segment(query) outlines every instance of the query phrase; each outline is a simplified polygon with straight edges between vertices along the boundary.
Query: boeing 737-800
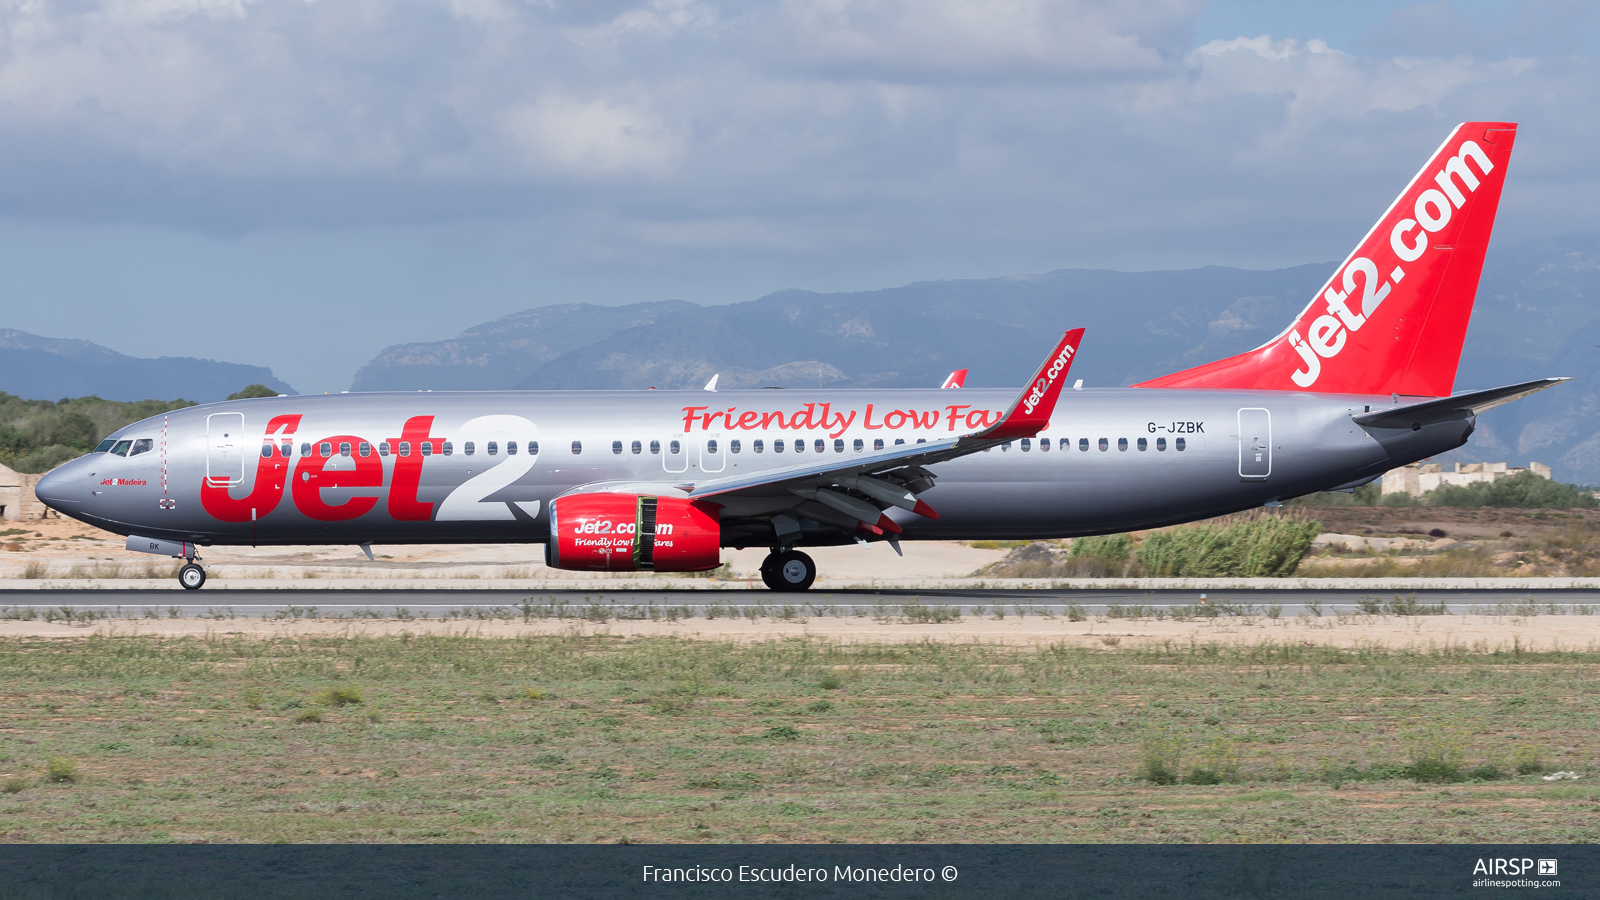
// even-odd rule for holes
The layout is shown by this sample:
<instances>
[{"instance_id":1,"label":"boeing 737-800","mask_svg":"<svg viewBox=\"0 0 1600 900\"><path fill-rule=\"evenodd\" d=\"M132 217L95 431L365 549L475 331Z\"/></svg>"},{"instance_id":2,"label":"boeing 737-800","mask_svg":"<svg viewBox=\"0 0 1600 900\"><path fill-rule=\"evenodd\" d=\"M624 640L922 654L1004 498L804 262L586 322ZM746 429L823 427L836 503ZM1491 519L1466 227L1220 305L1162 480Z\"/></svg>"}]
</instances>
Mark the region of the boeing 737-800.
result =
<instances>
[{"instance_id":1,"label":"boeing 737-800","mask_svg":"<svg viewBox=\"0 0 1600 900\"><path fill-rule=\"evenodd\" d=\"M49 472L36 486L39 499L64 514L127 537L127 549L187 559L178 579L188 589L204 584L200 547L245 545L370 544L472 542L543 543L548 566L579 570L703 571L718 567L722 547L770 546L761 574L774 590L805 590L818 574L805 546L929 540L1064 538L1171 525L1368 483L1386 470L1460 446L1473 431L1476 414L1558 383L1552 379L1452 395L1457 366L1516 133L1512 122L1460 124L1292 324L1256 350L1126 388L1062 391L1083 332L1067 332L1019 392L978 389L871 390L368 393L230 401L176 411L121 428L91 453Z\"/></svg>"}]
</instances>

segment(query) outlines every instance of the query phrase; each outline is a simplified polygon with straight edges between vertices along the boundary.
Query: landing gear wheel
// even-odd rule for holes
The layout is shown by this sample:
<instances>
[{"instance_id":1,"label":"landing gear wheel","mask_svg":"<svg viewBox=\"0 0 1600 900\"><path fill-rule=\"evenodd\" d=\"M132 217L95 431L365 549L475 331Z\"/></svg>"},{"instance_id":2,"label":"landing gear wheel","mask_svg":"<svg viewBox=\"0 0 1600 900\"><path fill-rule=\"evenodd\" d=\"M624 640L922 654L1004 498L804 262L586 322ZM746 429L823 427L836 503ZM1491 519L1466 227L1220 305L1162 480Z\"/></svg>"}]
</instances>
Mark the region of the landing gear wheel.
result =
<instances>
[{"instance_id":1,"label":"landing gear wheel","mask_svg":"<svg viewBox=\"0 0 1600 900\"><path fill-rule=\"evenodd\" d=\"M183 588L190 590L197 590L206 582L206 573L202 567L194 563L188 563L181 568L178 574L179 581Z\"/></svg>"},{"instance_id":2,"label":"landing gear wheel","mask_svg":"<svg viewBox=\"0 0 1600 900\"><path fill-rule=\"evenodd\" d=\"M804 553L796 550L791 550L769 556L762 566L763 581L774 591L787 592L798 592L808 590L816 579L817 567L811 557Z\"/></svg>"}]
</instances>

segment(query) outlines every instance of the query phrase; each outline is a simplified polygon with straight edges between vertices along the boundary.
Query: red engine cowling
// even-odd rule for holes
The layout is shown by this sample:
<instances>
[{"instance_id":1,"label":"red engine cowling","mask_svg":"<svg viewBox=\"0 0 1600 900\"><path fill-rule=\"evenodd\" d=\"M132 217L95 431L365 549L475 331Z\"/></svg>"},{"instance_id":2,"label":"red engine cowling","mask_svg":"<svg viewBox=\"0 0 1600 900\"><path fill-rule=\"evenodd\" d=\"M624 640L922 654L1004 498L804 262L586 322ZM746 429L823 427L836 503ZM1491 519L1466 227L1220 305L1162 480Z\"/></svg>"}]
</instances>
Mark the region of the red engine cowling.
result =
<instances>
[{"instance_id":1,"label":"red engine cowling","mask_svg":"<svg viewBox=\"0 0 1600 900\"><path fill-rule=\"evenodd\" d=\"M570 570L615 571L647 570L677 572L710 570L720 565L720 505L703 501L618 493L590 493L559 498L550 504L551 539L546 545L546 562L550 567Z\"/></svg>"}]
</instances>

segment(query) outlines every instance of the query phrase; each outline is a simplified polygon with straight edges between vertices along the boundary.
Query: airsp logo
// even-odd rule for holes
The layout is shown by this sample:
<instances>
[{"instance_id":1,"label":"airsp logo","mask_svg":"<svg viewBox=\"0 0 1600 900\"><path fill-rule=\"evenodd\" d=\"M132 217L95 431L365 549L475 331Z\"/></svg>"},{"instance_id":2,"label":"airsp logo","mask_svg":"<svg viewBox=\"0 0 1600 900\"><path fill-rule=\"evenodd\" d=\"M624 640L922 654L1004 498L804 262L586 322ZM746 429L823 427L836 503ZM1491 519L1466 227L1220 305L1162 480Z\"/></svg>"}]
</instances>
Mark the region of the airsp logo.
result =
<instances>
[{"instance_id":1,"label":"airsp logo","mask_svg":"<svg viewBox=\"0 0 1600 900\"><path fill-rule=\"evenodd\" d=\"M1476 862L1473 872L1474 875L1523 875L1535 866L1535 860L1527 858L1480 858ZM1539 876L1556 875L1557 859L1541 859L1537 861Z\"/></svg>"}]
</instances>

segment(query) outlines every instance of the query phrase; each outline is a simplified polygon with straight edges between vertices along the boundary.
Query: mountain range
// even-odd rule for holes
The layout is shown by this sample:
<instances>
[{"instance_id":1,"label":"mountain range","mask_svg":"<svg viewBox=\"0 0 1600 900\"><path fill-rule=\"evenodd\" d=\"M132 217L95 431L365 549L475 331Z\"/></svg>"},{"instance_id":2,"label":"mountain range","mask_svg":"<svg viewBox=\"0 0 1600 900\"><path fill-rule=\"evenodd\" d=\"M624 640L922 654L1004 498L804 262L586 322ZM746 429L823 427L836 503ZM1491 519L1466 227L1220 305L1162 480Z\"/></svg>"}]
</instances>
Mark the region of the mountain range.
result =
<instances>
[{"instance_id":1,"label":"mountain range","mask_svg":"<svg viewBox=\"0 0 1600 900\"><path fill-rule=\"evenodd\" d=\"M1124 385L1250 349L1275 336L1305 305L1335 266L1333 262L1266 271L1211 267L1179 271L1122 272L1076 269L985 279L921 282L884 290L842 293L784 290L744 303L707 307L679 300L610 307L580 304L539 307L477 325L448 340L388 347L358 372L353 390L490 389L695 389L720 372L720 387L933 386L955 368L969 368L968 386L1011 386L1022 382L1062 329L1083 325L1089 330L1073 373L1091 385ZM1600 232L1579 232L1490 248L1457 382L1457 389L1489 387L1548 375L1573 375L1577 381L1487 413L1470 445L1438 460L1537 460L1553 465L1563 480L1600 484L1600 379L1600 278Z\"/></svg>"},{"instance_id":2,"label":"mountain range","mask_svg":"<svg viewBox=\"0 0 1600 900\"><path fill-rule=\"evenodd\" d=\"M137 358L82 340L43 337L12 329L0 329L0 390L23 398L42 399L96 395L108 400L129 401L184 398L198 402L218 401L250 384L262 384L280 393L294 393L293 389L273 375L269 368L187 357Z\"/></svg>"}]
</instances>

